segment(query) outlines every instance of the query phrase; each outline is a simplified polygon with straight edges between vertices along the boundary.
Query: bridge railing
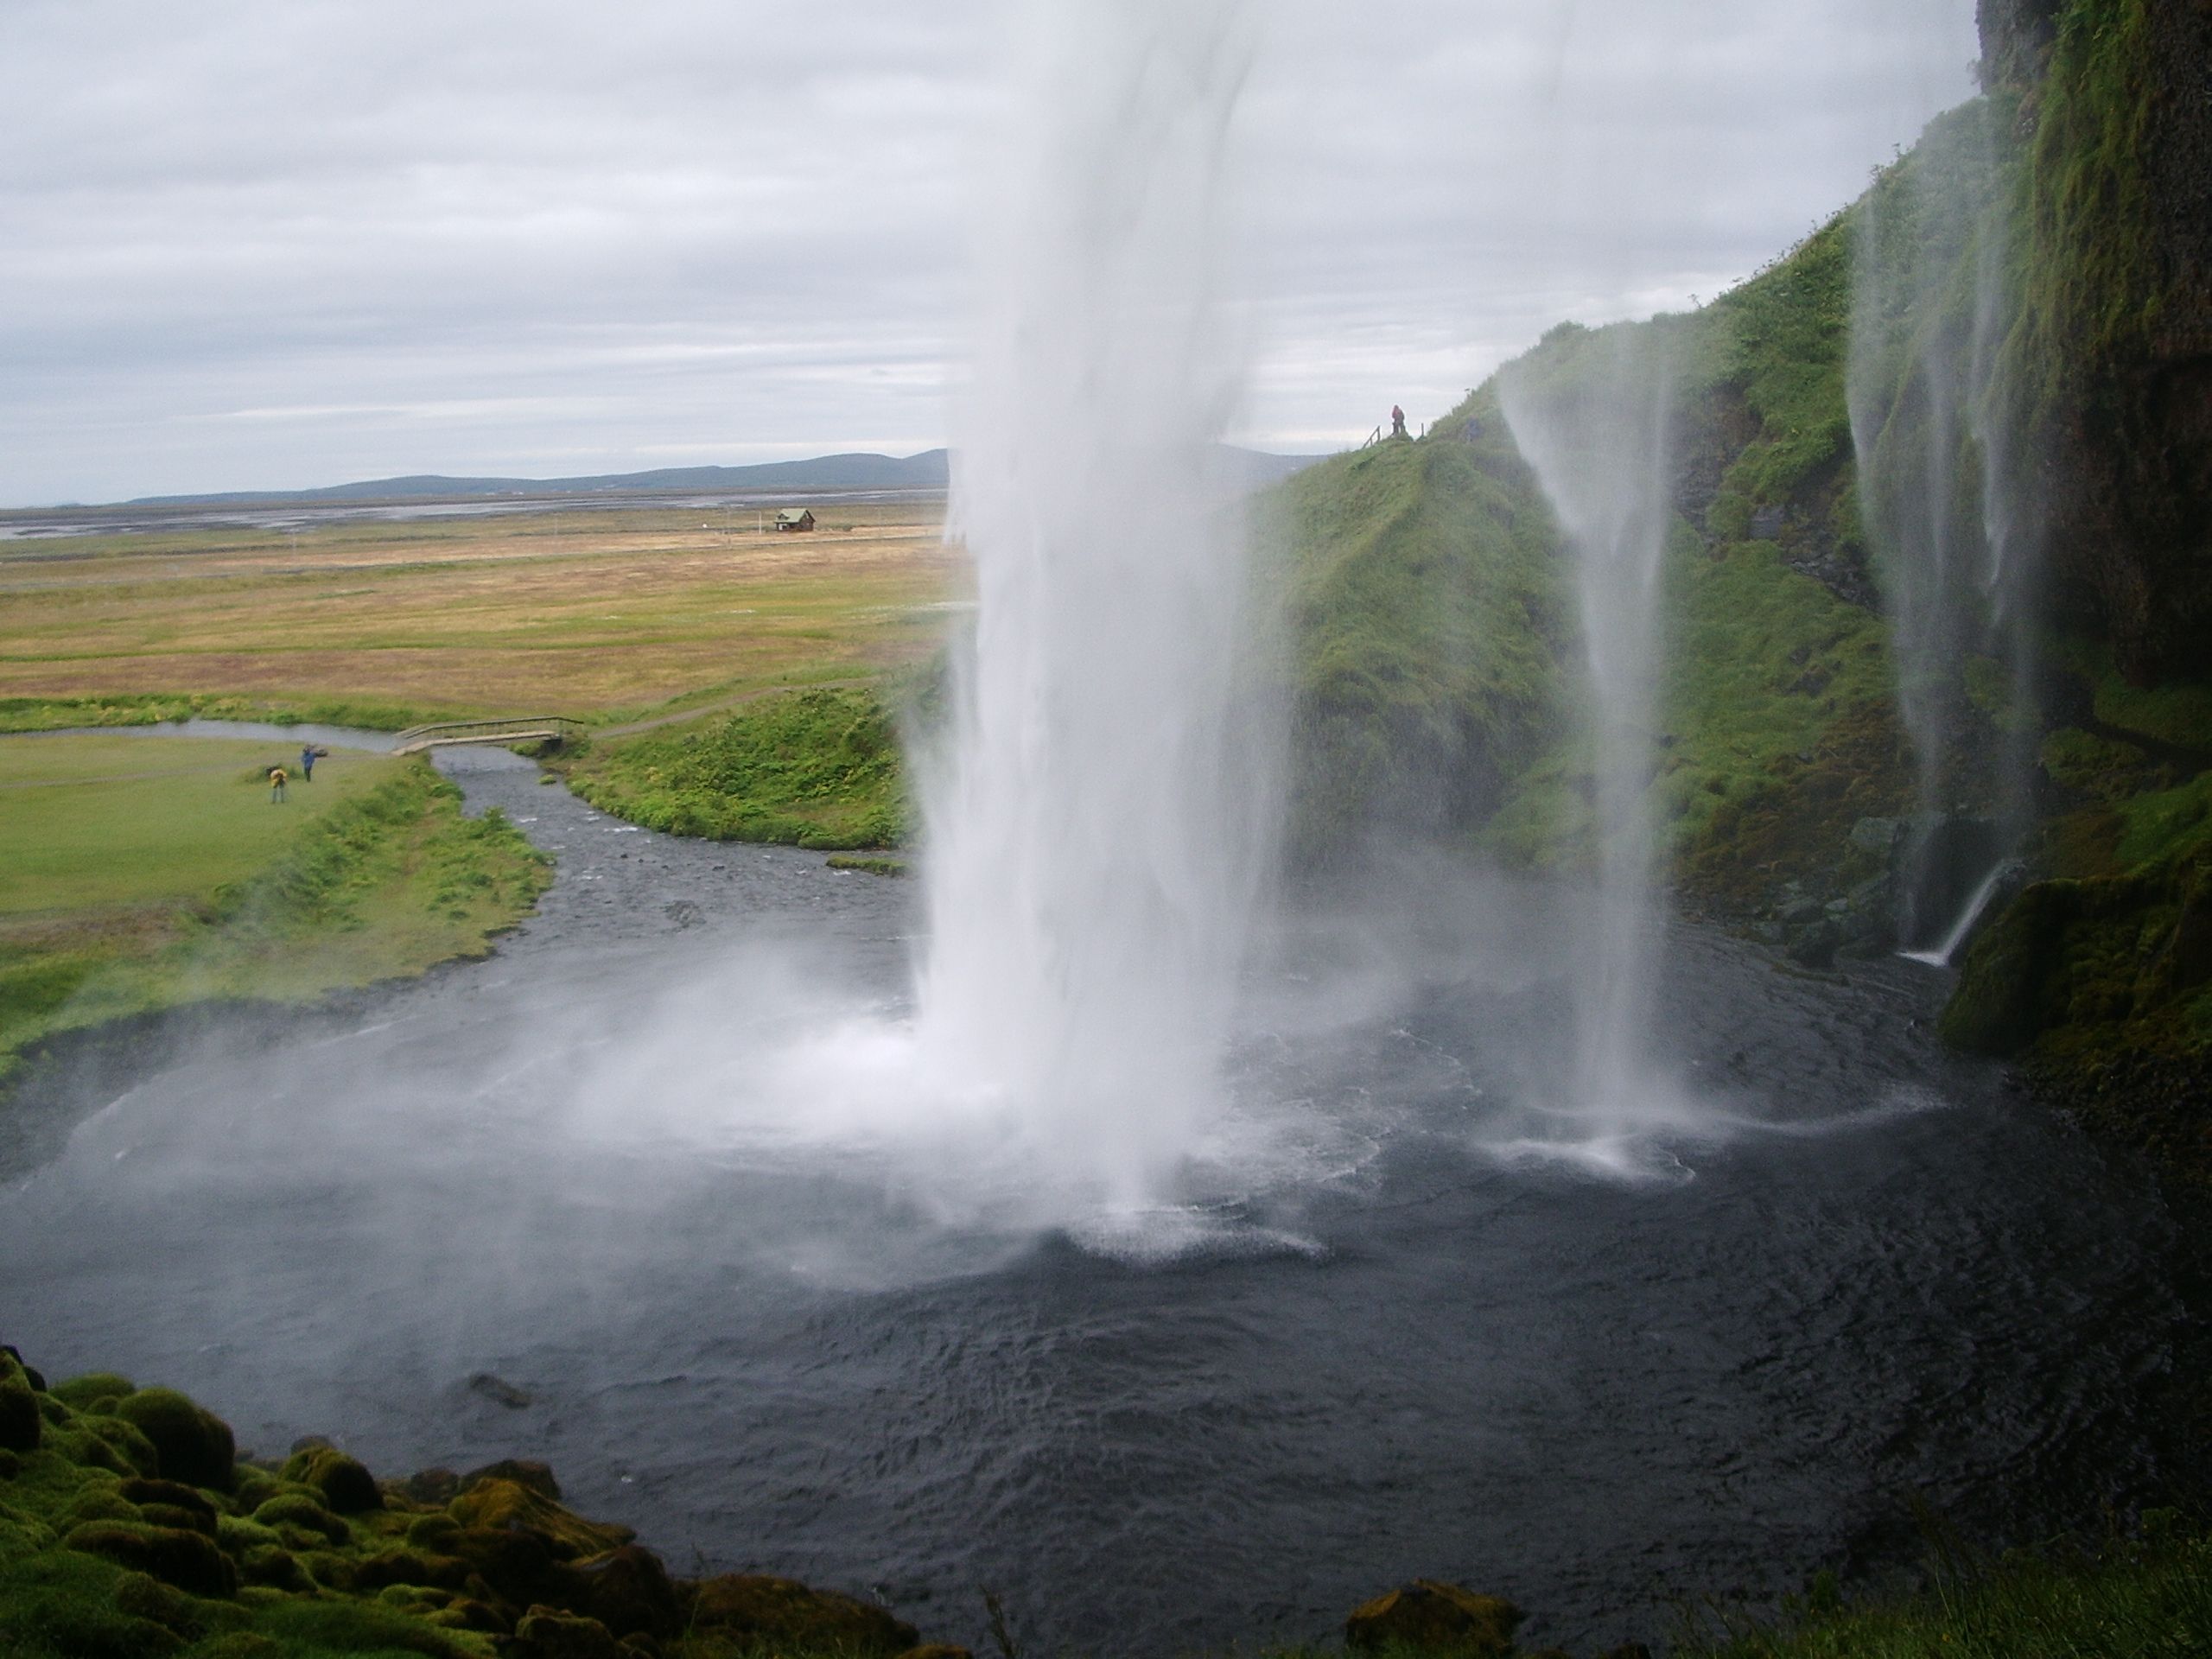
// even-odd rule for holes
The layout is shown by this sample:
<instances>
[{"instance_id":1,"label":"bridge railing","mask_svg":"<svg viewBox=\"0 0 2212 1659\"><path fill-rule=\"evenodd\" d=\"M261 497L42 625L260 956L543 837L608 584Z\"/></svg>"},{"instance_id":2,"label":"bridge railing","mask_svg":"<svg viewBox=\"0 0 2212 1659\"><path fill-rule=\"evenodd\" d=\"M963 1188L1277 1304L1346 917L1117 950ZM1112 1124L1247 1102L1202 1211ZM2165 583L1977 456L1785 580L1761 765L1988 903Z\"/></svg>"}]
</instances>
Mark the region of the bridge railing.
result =
<instances>
[{"instance_id":1,"label":"bridge railing","mask_svg":"<svg viewBox=\"0 0 2212 1659\"><path fill-rule=\"evenodd\" d=\"M554 715L531 715L484 720L438 722L415 727L395 734L392 753L403 754L445 745L551 739L564 741L583 732L585 722L574 717Z\"/></svg>"}]
</instances>

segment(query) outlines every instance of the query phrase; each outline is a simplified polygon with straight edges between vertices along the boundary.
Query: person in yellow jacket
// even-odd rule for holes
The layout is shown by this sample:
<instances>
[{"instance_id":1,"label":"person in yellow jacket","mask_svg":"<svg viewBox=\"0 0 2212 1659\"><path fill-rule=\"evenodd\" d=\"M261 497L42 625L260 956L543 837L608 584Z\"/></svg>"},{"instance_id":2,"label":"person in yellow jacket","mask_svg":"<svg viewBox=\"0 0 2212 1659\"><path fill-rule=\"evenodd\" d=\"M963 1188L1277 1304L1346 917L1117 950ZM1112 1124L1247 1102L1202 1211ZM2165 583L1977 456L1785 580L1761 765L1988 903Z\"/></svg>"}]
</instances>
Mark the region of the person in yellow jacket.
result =
<instances>
[{"instance_id":1,"label":"person in yellow jacket","mask_svg":"<svg viewBox=\"0 0 2212 1659\"><path fill-rule=\"evenodd\" d=\"M271 788L270 803L275 804L283 803L286 798L285 789L288 774L282 766L270 767L269 777Z\"/></svg>"}]
</instances>

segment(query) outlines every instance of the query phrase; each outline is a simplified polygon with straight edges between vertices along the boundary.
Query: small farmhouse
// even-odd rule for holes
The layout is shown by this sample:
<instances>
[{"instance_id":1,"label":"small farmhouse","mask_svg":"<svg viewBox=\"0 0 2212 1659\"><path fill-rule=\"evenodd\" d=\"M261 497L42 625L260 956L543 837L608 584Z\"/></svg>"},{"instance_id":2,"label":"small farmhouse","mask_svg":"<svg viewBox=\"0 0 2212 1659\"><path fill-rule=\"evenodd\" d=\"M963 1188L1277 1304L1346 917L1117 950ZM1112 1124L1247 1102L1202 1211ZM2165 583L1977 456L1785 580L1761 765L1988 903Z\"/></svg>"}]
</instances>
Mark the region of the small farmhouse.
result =
<instances>
[{"instance_id":1,"label":"small farmhouse","mask_svg":"<svg viewBox=\"0 0 2212 1659\"><path fill-rule=\"evenodd\" d=\"M779 512L775 519L775 527L778 531L791 532L810 531L816 528L816 519L810 510L800 508L786 508Z\"/></svg>"}]
</instances>

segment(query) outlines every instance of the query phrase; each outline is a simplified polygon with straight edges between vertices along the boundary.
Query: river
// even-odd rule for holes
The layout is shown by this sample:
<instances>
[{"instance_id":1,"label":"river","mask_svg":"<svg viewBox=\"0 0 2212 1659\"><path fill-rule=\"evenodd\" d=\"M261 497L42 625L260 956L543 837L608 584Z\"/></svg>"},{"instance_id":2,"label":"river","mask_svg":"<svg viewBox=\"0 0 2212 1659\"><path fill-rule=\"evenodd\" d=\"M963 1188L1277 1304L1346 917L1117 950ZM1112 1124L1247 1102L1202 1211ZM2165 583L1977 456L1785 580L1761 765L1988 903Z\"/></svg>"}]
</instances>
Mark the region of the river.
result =
<instances>
[{"instance_id":1,"label":"river","mask_svg":"<svg viewBox=\"0 0 2212 1659\"><path fill-rule=\"evenodd\" d=\"M476 811L498 804L561 861L542 910L490 959L298 1016L221 1018L116 1092L86 1077L66 1147L0 1190L0 1329L50 1375L110 1368L192 1391L264 1453L323 1433L385 1472L543 1455L582 1513L630 1523L679 1571L753 1567L881 1597L934 1638L983 1643L982 1586L999 1592L1026 1646L1144 1653L1329 1639L1354 1603L1415 1574L1458 1580L1534 1610L1522 1639L1586 1647L1664 1632L1668 1594L1774 1596L1821 1564L1873 1570L1915 1557L1914 1499L1981 1539L2034 1538L2152 1487L2165 1472L2158 1397L2192 1327L2171 1267L2174 1229L2146 1173L2051 1122L1988 1068L1947 1058L1925 1026L1939 980L1909 963L1805 976L1719 935L1675 928L1658 976L1663 1050L1702 1109L1620 1172L1541 1142L1524 1117L1566 1021L1537 895L1420 873L1389 903L1310 906L1286 926L1245 997L1229 1118L1194 1159L1187 1202L1102 1227L1041 1212L1015 1177L843 1112L837 1079L792 1060L810 1044L863 1050L904 1012L917 908L910 883L827 869L819 854L674 840L607 819L500 750L443 755Z\"/></svg>"}]
</instances>

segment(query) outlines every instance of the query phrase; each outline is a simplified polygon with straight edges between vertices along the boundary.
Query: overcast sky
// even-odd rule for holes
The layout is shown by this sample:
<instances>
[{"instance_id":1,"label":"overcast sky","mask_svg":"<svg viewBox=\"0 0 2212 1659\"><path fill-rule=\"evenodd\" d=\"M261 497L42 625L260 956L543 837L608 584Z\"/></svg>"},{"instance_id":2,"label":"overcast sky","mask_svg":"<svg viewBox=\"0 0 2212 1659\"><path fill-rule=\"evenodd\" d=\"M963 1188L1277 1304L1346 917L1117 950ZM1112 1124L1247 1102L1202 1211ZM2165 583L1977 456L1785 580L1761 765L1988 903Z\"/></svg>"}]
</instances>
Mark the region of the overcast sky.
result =
<instances>
[{"instance_id":1,"label":"overcast sky","mask_svg":"<svg viewBox=\"0 0 2212 1659\"><path fill-rule=\"evenodd\" d=\"M962 355L976 181L1008 134L995 0L0 0L0 505L320 484L416 472L549 476L871 449L905 454L943 442ZM1720 292L1823 220L1933 114L1972 93L1972 0L1266 0L1258 60L1237 118L1243 294L1254 342L1251 395L1236 436L1263 448L1320 451L1359 440L1398 402L1416 423L1433 418L1554 321L1641 315Z\"/></svg>"}]
</instances>

